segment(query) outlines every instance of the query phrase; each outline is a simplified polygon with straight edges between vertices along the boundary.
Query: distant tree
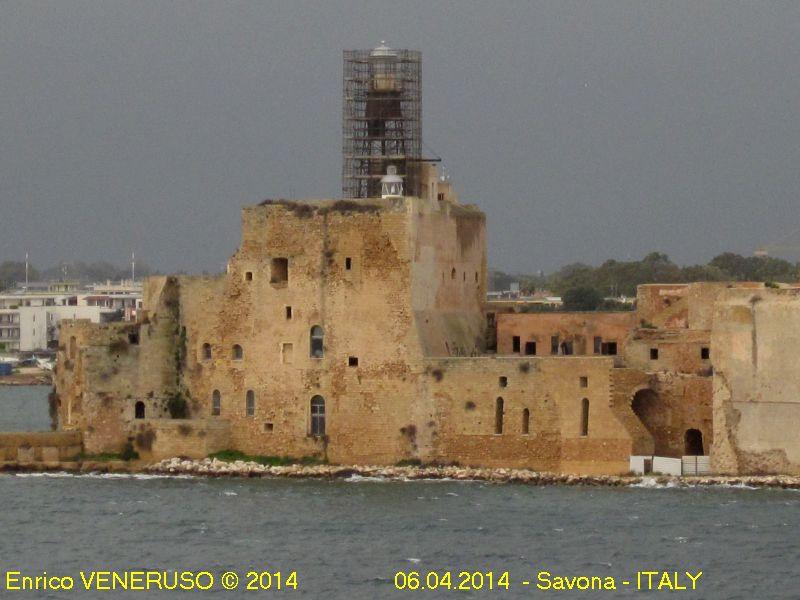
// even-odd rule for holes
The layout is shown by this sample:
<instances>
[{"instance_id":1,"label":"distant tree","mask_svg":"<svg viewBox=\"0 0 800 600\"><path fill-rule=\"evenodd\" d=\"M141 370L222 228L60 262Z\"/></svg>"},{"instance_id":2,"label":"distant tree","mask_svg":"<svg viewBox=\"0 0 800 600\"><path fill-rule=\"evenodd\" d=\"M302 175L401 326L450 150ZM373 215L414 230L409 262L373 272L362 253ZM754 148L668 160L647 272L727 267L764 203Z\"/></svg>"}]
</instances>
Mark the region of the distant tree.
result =
<instances>
[{"instance_id":1,"label":"distant tree","mask_svg":"<svg viewBox=\"0 0 800 600\"><path fill-rule=\"evenodd\" d=\"M709 264L729 274L731 280L746 281L769 281L792 282L798 281L798 265L785 260L771 257L746 257L733 253L728 252L714 257Z\"/></svg>"},{"instance_id":2,"label":"distant tree","mask_svg":"<svg viewBox=\"0 0 800 600\"><path fill-rule=\"evenodd\" d=\"M583 311L591 311L596 310L602 301L602 296L597 290L591 287L584 286L569 289L562 295L563 307L566 310Z\"/></svg>"},{"instance_id":3,"label":"distant tree","mask_svg":"<svg viewBox=\"0 0 800 600\"><path fill-rule=\"evenodd\" d=\"M6 261L0 264L0 290L6 289L14 287L16 283L25 281L25 261ZM28 273L28 277L31 281L39 279L40 275L37 269L29 265Z\"/></svg>"}]
</instances>

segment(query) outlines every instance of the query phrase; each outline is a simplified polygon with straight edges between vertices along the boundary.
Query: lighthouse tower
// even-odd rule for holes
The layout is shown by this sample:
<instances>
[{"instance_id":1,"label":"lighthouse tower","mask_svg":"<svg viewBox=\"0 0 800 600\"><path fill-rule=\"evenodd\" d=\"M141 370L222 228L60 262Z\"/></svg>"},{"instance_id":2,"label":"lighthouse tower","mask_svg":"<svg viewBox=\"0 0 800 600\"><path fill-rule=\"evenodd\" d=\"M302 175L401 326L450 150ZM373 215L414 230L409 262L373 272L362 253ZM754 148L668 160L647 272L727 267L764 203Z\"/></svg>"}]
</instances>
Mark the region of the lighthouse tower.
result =
<instances>
[{"instance_id":1,"label":"lighthouse tower","mask_svg":"<svg viewBox=\"0 0 800 600\"><path fill-rule=\"evenodd\" d=\"M350 50L344 52L343 87L343 197L348 198L382 197L382 178L387 174L389 166L400 179L406 195L419 195L421 147L421 55L419 51L393 49L382 43L372 50Z\"/></svg>"}]
</instances>

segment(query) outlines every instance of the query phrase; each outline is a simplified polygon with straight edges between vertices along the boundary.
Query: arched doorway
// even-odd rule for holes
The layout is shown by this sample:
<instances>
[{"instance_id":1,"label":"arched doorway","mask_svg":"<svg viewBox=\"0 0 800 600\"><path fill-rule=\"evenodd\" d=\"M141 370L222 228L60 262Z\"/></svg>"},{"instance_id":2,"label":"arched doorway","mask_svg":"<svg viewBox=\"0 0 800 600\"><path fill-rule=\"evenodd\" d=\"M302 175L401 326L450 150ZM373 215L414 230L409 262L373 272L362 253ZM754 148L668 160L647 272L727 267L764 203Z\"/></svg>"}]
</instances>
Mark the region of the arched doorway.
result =
<instances>
[{"instance_id":1,"label":"arched doorway","mask_svg":"<svg viewBox=\"0 0 800 600\"><path fill-rule=\"evenodd\" d=\"M685 449L684 454L688 456L700 456L704 455L702 432L697 429L687 429L684 437L685 445Z\"/></svg>"}]
</instances>

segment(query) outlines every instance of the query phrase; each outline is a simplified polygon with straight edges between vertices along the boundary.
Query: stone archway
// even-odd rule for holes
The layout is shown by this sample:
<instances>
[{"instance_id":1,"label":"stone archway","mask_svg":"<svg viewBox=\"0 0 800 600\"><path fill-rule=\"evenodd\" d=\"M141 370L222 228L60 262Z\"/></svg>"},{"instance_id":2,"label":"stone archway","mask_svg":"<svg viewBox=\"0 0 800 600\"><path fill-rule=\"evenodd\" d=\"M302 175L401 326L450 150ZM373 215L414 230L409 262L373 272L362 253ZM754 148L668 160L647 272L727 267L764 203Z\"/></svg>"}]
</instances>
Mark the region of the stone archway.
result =
<instances>
[{"instance_id":1,"label":"stone archway","mask_svg":"<svg viewBox=\"0 0 800 600\"><path fill-rule=\"evenodd\" d=\"M704 455L703 436L700 430L692 428L687 430L684 437L685 447L684 454L687 456L700 456Z\"/></svg>"}]
</instances>

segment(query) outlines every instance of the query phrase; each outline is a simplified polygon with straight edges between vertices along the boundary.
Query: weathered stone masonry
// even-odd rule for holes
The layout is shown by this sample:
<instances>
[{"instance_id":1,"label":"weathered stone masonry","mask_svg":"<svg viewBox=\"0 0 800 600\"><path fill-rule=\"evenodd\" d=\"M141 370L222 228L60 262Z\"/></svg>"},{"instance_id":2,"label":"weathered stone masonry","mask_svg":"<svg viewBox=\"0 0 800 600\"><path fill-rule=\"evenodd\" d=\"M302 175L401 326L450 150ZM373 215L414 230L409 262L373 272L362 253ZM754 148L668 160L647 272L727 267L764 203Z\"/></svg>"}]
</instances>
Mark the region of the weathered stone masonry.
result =
<instances>
[{"instance_id":1,"label":"weathered stone masonry","mask_svg":"<svg viewBox=\"0 0 800 600\"><path fill-rule=\"evenodd\" d=\"M766 374L757 386L766 393L789 365L775 358L783 336L777 320L787 318L796 296L781 295L783 306L766 301L781 290L713 284L641 286L636 312L517 314L487 305L485 216L476 207L460 204L447 185L421 187L437 191L421 198L289 202L277 199L242 209L242 243L221 275L153 277L145 285L144 311L136 324L62 322L56 379L59 428L82 433L85 453L119 452L129 443L146 461L174 456L202 457L224 448L262 455L314 456L335 463L390 464L415 461L588 473L623 473L632 454L717 453L717 469L730 472L764 469L796 470L800 460L789 436L762 432L763 425L783 418L795 422L790 395L780 391L781 405L763 403L747 410L741 395L754 377L730 375L744 367ZM497 353L487 351L487 340L497 341ZM753 293L762 299L754 312Z\"/></svg>"}]
</instances>

